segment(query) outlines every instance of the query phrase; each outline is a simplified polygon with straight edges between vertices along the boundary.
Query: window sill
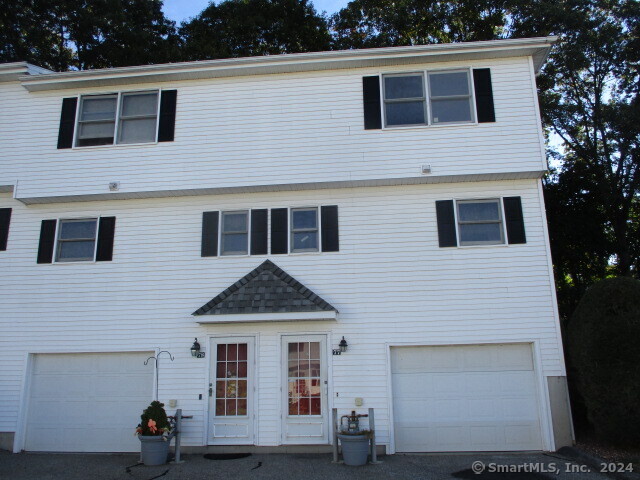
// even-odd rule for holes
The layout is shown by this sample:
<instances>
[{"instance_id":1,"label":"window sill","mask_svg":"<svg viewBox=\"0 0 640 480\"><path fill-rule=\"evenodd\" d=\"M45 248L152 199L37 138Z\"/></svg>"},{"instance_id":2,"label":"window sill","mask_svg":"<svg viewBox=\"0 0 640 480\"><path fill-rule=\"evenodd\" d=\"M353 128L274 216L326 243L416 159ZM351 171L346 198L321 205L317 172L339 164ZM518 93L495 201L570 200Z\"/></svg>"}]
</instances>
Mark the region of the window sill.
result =
<instances>
[{"instance_id":1,"label":"window sill","mask_svg":"<svg viewBox=\"0 0 640 480\"><path fill-rule=\"evenodd\" d=\"M437 128L439 129L444 128L453 128L466 127L477 126L480 124L477 122L465 122L463 123L452 123L432 124L400 126L386 126L379 129L364 130L367 132L392 131L422 130L426 129Z\"/></svg>"},{"instance_id":2,"label":"window sill","mask_svg":"<svg viewBox=\"0 0 640 480\"><path fill-rule=\"evenodd\" d=\"M88 151L102 149L118 148L135 147L142 147L152 145L156 145L160 143L166 143L164 142L153 141L155 142L136 143L124 144L95 145L89 146L74 146L70 149L73 151L83 151L87 150Z\"/></svg>"}]
</instances>

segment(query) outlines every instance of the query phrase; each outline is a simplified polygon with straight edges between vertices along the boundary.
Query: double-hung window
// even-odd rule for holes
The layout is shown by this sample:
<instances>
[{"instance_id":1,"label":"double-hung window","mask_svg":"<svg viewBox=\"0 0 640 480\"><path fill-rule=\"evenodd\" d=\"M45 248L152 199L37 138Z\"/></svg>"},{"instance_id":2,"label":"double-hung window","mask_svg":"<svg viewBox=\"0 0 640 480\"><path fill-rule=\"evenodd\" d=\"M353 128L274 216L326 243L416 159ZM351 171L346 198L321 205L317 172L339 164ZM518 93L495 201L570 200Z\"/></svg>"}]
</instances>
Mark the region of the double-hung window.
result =
<instances>
[{"instance_id":1,"label":"double-hung window","mask_svg":"<svg viewBox=\"0 0 640 480\"><path fill-rule=\"evenodd\" d=\"M431 124L456 123L473 122L473 109L471 99L471 87L469 73L466 69L460 71L441 71L428 73L429 82L429 92L431 119Z\"/></svg>"},{"instance_id":2,"label":"double-hung window","mask_svg":"<svg viewBox=\"0 0 640 480\"><path fill-rule=\"evenodd\" d=\"M80 102L76 133L76 147L103 145L143 143L151 143L156 141L157 135L158 100L159 96L157 91L146 91L115 94L83 96Z\"/></svg>"},{"instance_id":3,"label":"double-hung window","mask_svg":"<svg viewBox=\"0 0 640 480\"><path fill-rule=\"evenodd\" d=\"M413 74L391 75L385 75L383 78L384 90L384 111L385 125L389 127L395 126L422 125L426 123L426 105L425 98L424 77L422 73L411 73Z\"/></svg>"},{"instance_id":4,"label":"double-hung window","mask_svg":"<svg viewBox=\"0 0 640 480\"><path fill-rule=\"evenodd\" d=\"M291 210L291 252L315 252L319 251L319 245L318 208L295 208Z\"/></svg>"},{"instance_id":5,"label":"double-hung window","mask_svg":"<svg viewBox=\"0 0 640 480\"><path fill-rule=\"evenodd\" d=\"M457 215L460 245L479 245L504 244L504 238L501 203L499 199L482 200L473 200L457 201Z\"/></svg>"},{"instance_id":6,"label":"double-hung window","mask_svg":"<svg viewBox=\"0 0 640 480\"><path fill-rule=\"evenodd\" d=\"M232 212L222 212L221 245L221 255L244 255L248 254L249 223L249 211L236 211Z\"/></svg>"},{"instance_id":7,"label":"double-hung window","mask_svg":"<svg viewBox=\"0 0 640 480\"><path fill-rule=\"evenodd\" d=\"M470 74L468 70L448 70L442 71L427 72L425 83L425 73L415 73L384 75L383 82L384 118L386 127L464 123L470 123L474 121L474 111L472 101L472 90Z\"/></svg>"},{"instance_id":8,"label":"double-hung window","mask_svg":"<svg viewBox=\"0 0 640 480\"><path fill-rule=\"evenodd\" d=\"M61 220L58 229L56 260L58 262L93 261L95 256L97 224L97 218L87 219Z\"/></svg>"}]
</instances>

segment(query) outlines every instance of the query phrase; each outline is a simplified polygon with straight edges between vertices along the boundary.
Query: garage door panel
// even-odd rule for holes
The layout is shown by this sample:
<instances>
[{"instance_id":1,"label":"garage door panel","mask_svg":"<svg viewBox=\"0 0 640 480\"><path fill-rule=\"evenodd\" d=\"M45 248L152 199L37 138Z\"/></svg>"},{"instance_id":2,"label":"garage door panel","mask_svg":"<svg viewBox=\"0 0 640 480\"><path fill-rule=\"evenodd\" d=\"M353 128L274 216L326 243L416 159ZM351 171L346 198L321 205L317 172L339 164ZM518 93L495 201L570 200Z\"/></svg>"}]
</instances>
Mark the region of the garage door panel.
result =
<instances>
[{"instance_id":1,"label":"garage door panel","mask_svg":"<svg viewBox=\"0 0 640 480\"><path fill-rule=\"evenodd\" d=\"M535 450L542 448L538 414L537 391L530 344L494 345L430 347L394 347L391 354L396 450L400 452Z\"/></svg>"},{"instance_id":2,"label":"garage door panel","mask_svg":"<svg viewBox=\"0 0 640 480\"><path fill-rule=\"evenodd\" d=\"M152 352L128 352L123 353L69 354L40 354L33 357L33 371L30 388L25 439L25 449L29 451L98 452L114 452L139 451L139 442L133 433L142 411L152 399L154 372L152 362L145 367L144 362Z\"/></svg>"}]
</instances>

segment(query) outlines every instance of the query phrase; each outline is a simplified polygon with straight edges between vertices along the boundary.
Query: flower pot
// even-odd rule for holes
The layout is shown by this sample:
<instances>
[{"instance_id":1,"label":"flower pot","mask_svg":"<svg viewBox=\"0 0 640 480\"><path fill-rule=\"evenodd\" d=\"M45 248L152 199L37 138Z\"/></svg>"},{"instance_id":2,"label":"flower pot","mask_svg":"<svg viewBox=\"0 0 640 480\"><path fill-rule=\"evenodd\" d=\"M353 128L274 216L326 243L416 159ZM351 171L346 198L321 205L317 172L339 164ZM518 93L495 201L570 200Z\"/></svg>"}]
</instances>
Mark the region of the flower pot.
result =
<instances>
[{"instance_id":1,"label":"flower pot","mask_svg":"<svg viewBox=\"0 0 640 480\"><path fill-rule=\"evenodd\" d=\"M348 435L338 434L342 449L343 460L346 465L357 466L366 465L369 453L369 439L367 435Z\"/></svg>"},{"instance_id":2,"label":"flower pot","mask_svg":"<svg viewBox=\"0 0 640 480\"><path fill-rule=\"evenodd\" d=\"M167 462L170 442L160 435L156 436L150 436L138 435L138 437L141 442L141 460L146 465L162 465Z\"/></svg>"}]
</instances>

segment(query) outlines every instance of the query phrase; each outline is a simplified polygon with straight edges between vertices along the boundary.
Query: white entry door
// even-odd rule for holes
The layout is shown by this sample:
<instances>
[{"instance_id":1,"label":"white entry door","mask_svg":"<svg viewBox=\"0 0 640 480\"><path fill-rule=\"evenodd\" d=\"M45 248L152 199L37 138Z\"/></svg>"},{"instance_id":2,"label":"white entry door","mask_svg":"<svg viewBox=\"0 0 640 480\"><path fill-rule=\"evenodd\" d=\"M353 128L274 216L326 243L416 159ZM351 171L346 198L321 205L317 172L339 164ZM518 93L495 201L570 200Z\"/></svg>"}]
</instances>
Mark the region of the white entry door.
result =
<instances>
[{"instance_id":1,"label":"white entry door","mask_svg":"<svg viewBox=\"0 0 640 480\"><path fill-rule=\"evenodd\" d=\"M283 336L282 343L283 358L282 356L284 382L283 389L283 444L328 444L327 373L326 348L326 335L306 335L304 336Z\"/></svg>"},{"instance_id":2,"label":"white entry door","mask_svg":"<svg viewBox=\"0 0 640 480\"><path fill-rule=\"evenodd\" d=\"M209 444L216 445L252 445L254 441L254 399L255 341L254 337L211 338L211 361L209 391Z\"/></svg>"}]
</instances>

